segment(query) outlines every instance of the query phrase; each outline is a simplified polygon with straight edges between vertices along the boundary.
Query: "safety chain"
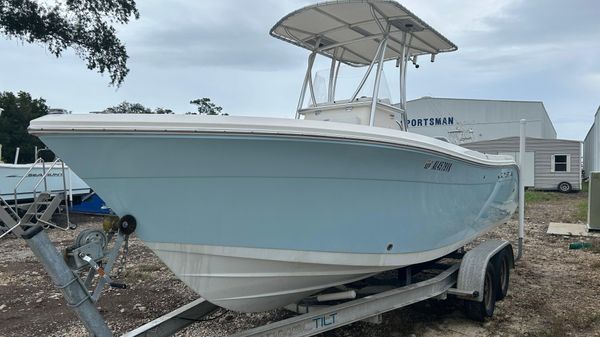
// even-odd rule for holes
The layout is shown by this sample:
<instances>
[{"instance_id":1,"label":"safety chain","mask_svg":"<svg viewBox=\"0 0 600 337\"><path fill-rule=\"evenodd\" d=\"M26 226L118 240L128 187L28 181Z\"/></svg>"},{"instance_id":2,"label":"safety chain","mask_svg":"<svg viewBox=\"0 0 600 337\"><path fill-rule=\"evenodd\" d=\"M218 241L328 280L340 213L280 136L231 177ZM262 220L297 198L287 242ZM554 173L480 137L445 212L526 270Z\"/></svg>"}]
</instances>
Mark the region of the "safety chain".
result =
<instances>
[{"instance_id":1,"label":"safety chain","mask_svg":"<svg viewBox=\"0 0 600 337\"><path fill-rule=\"evenodd\" d=\"M122 275L125 276L124 271L126 272L125 269L127 258L127 257L129 250L129 235L126 235L124 241L124 246L120 261L119 266L117 270L116 278L119 279Z\"/></svg>"}]
</instances>

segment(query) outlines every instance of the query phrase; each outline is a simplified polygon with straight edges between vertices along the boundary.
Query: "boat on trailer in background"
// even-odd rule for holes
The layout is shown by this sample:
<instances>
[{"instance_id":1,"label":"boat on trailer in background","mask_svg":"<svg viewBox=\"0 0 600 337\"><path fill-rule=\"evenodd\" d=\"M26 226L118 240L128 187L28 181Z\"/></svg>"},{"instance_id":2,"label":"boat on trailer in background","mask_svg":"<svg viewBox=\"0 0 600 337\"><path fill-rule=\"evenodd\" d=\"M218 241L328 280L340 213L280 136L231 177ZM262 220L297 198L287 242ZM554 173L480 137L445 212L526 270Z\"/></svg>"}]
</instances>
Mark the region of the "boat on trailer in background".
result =
<instances>
[{"instance_id":1,"label":"boat on trailer in background","mask_svg":"<svg viewBox=\"0 0 600 337\"><path fill-rule=\"evenodd\" d=\"M0 163L0 197L10 203L31 201L34 197L34 189L47 191L53 195L64 192L65 186L71 197L89 194L91 191L90 187L67 166L64 167L56 165L50 169L51 163L45 163L39 160L34 163L26 164L12 164ZM40 182L40 178L46 174L46 179L36 186ZM46 186L41 186L43 182Z\"/></svg>"},{"instance_id":2,"label":"boat on trailer in background","mask_svg":"<svg viewBox=\"0 0 600 337\"><path fill-rule=\"evenodd\" d=\"M350 283L386 271L437 259L456 250L510 218L517 205L518 168L512 158L482 154L445 142L408 132L406 120L406 76L408 66L427 54L433 62L437 54L457 50L456 46L401 5L392 1L333 1L304 7L284 17L272 29L270 35L309 50L308 64L295 119L220 116L148 115L69 115L47 116L31 121L30 130L71 166L117 215L137 223L137 234L184 283L210 302L234 311L255 312L286 306L329 287ZM398 74L400 105L396 106L381 94L384 62L396 63ZM341 97L341 72L348 68L362 68L366 72L347 97ZM327 79L318 83L312 69L317 56L332 59ZM318 94L318 87L326 88L324 96ZM374 84L367 90L370 77Z\"/></svg>"}]
</instances>

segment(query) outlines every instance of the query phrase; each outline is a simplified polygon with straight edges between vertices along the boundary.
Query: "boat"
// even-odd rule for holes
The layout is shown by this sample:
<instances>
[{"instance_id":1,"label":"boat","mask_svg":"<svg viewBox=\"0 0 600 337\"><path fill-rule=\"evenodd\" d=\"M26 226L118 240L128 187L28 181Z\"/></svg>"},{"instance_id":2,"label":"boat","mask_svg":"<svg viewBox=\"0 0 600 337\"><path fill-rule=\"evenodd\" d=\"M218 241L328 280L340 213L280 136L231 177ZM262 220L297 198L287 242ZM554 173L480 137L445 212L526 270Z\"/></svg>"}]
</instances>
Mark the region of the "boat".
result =
<instances>
[{"instance_id":1,"label":"boat","mask_svg":"<svg viewBox=\"0 0 600 337\"><path fill-rule=\"evenodd\" d=\"M284 17L271 30L270 35L309 50L308 64L295 118L169 115L79 115L45 116L31 122L29 130L77 171L117 215L137 223L136 235L187 285L213 304L238 312L256 312L282 307L334 286L346 284L386 271L437 259L459 249L510 218L518 204L518 169L512 158L482 154L443 141L407 132L405 81L408 67L419 62L416 57L426 55L433 61L438 54L457 50L455 45L401 5L392 1L333 1L304 7ZM383 94L383 65L386 61L397 64L400 102L397 106ZM343 69L362 69L367 74L357 81L358 88L343 98L339 81ZM317 56L331 59L328 76L315 75L312 68Z\"/></svg>"},{"instance_id":2,"label":"boat","mask_svg":"<svg viewBox=\"0 0 600 337\"><path fill-rule=\"evenodd\" d=\"M28 201L34 199L34 189L38 192L44 191L54 195L67 191L70 196L78 196L89 194L91 190L89 186L67 166L64 167L64 180L63 177L63 170L61 165L56 165L50 169L52 163L42 163L39 161L35 163L23 164L12 164L0 163L0 198L9 203ZM46 171L49 171L44 182L42 178Z\"/></svg>"}]
</instances>

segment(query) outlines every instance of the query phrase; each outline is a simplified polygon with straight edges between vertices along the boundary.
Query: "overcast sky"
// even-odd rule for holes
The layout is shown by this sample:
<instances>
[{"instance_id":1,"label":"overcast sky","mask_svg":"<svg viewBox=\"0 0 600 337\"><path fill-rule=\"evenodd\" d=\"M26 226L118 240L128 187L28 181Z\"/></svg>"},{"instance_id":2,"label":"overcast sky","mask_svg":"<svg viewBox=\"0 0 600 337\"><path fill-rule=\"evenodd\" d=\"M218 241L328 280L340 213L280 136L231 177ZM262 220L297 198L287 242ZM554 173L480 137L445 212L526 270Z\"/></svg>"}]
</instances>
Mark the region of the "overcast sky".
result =
<instances>
[{"instance_id":1,"label":"overcast sky","mask_svg":"<svg viewBox=\"0 0 600 337\"><path fill-rule=\"evenodd\" d=\"M271 0L249 1L236 0L204 1L176 0L168 1L144 0L137 3L142 18L120 29L120 38L126 43L131 71L121 88L108 87L109 79L87 69L84 62L69 52L57 60L41 46L23 44L14 40L0 40L0 91L29 91L36 97L43 97L51 107L63 108L78 113L101 110L124 101L138 102L150 107L165 107L180 112L192 111L189 101L194 98L209 97L231 115L293 117L305 68L307 51L268 36L271 26L287 13L312 2L299 0ZM600 2L596 0L553 1L543 0L440 0L430 1L406 0L401 3L460 47L457 52L439 55L435 63L424 62L419 69L410 68L407 88L408 100L424 96L543 101L561 138L583 140L600 102ZM326 62L320 62L317 67L326 68Z\"/></svg>"}]
</instances>

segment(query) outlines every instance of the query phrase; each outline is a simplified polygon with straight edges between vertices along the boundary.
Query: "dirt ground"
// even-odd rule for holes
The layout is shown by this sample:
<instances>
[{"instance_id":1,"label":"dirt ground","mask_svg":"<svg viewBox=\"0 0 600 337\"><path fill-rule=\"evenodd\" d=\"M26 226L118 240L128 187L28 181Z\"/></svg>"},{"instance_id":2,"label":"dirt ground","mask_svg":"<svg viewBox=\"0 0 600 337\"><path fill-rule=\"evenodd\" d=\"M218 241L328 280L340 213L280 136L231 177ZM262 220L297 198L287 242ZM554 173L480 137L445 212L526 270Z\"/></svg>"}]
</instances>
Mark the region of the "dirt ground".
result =
<instances>
[{"instance_id":1,"label":"dirt ground","mask_svg":"<svg viewBox=\"0 0 600 337\"><path fill-rule=\"evenodd\" d=\"M584 238L546 235L548 222L577 222L577 205L586 198L586 193L554 194L552 200L532 202L527 205L525 255L512 272L510 293L504 301L498 302L494 316L483 323L471 321L464 316L461 303L457 300L440 301L431 300L385 314L383 324L356 323L324 334L328 336L543 336L600 336L600 247L600 241ZM88 336L84 329L70 310L22 239L0 240L0 336L8 337L27 336ZM98 304L101 313L105 316L116 336L166 313L196 298L195 294L184 285L147 249L133 237L126 266L126 276L120 279L130 287L125 290L106 289ZM254 314L242 314L220 310L213 320L196 323L176 336L220 336L285 318L293 315L283 310ZM71 220L79 225L76 231L49 230L52 241L61 249L71 244L78 231L85 228L100 228L100 217L78 216ZM511 239L516 237L517 222L514 220L490 233L487 237ZM588 250L568 250L568 244L580 240L593 241L594 247Z\"/></svg>"}]
</instances>

